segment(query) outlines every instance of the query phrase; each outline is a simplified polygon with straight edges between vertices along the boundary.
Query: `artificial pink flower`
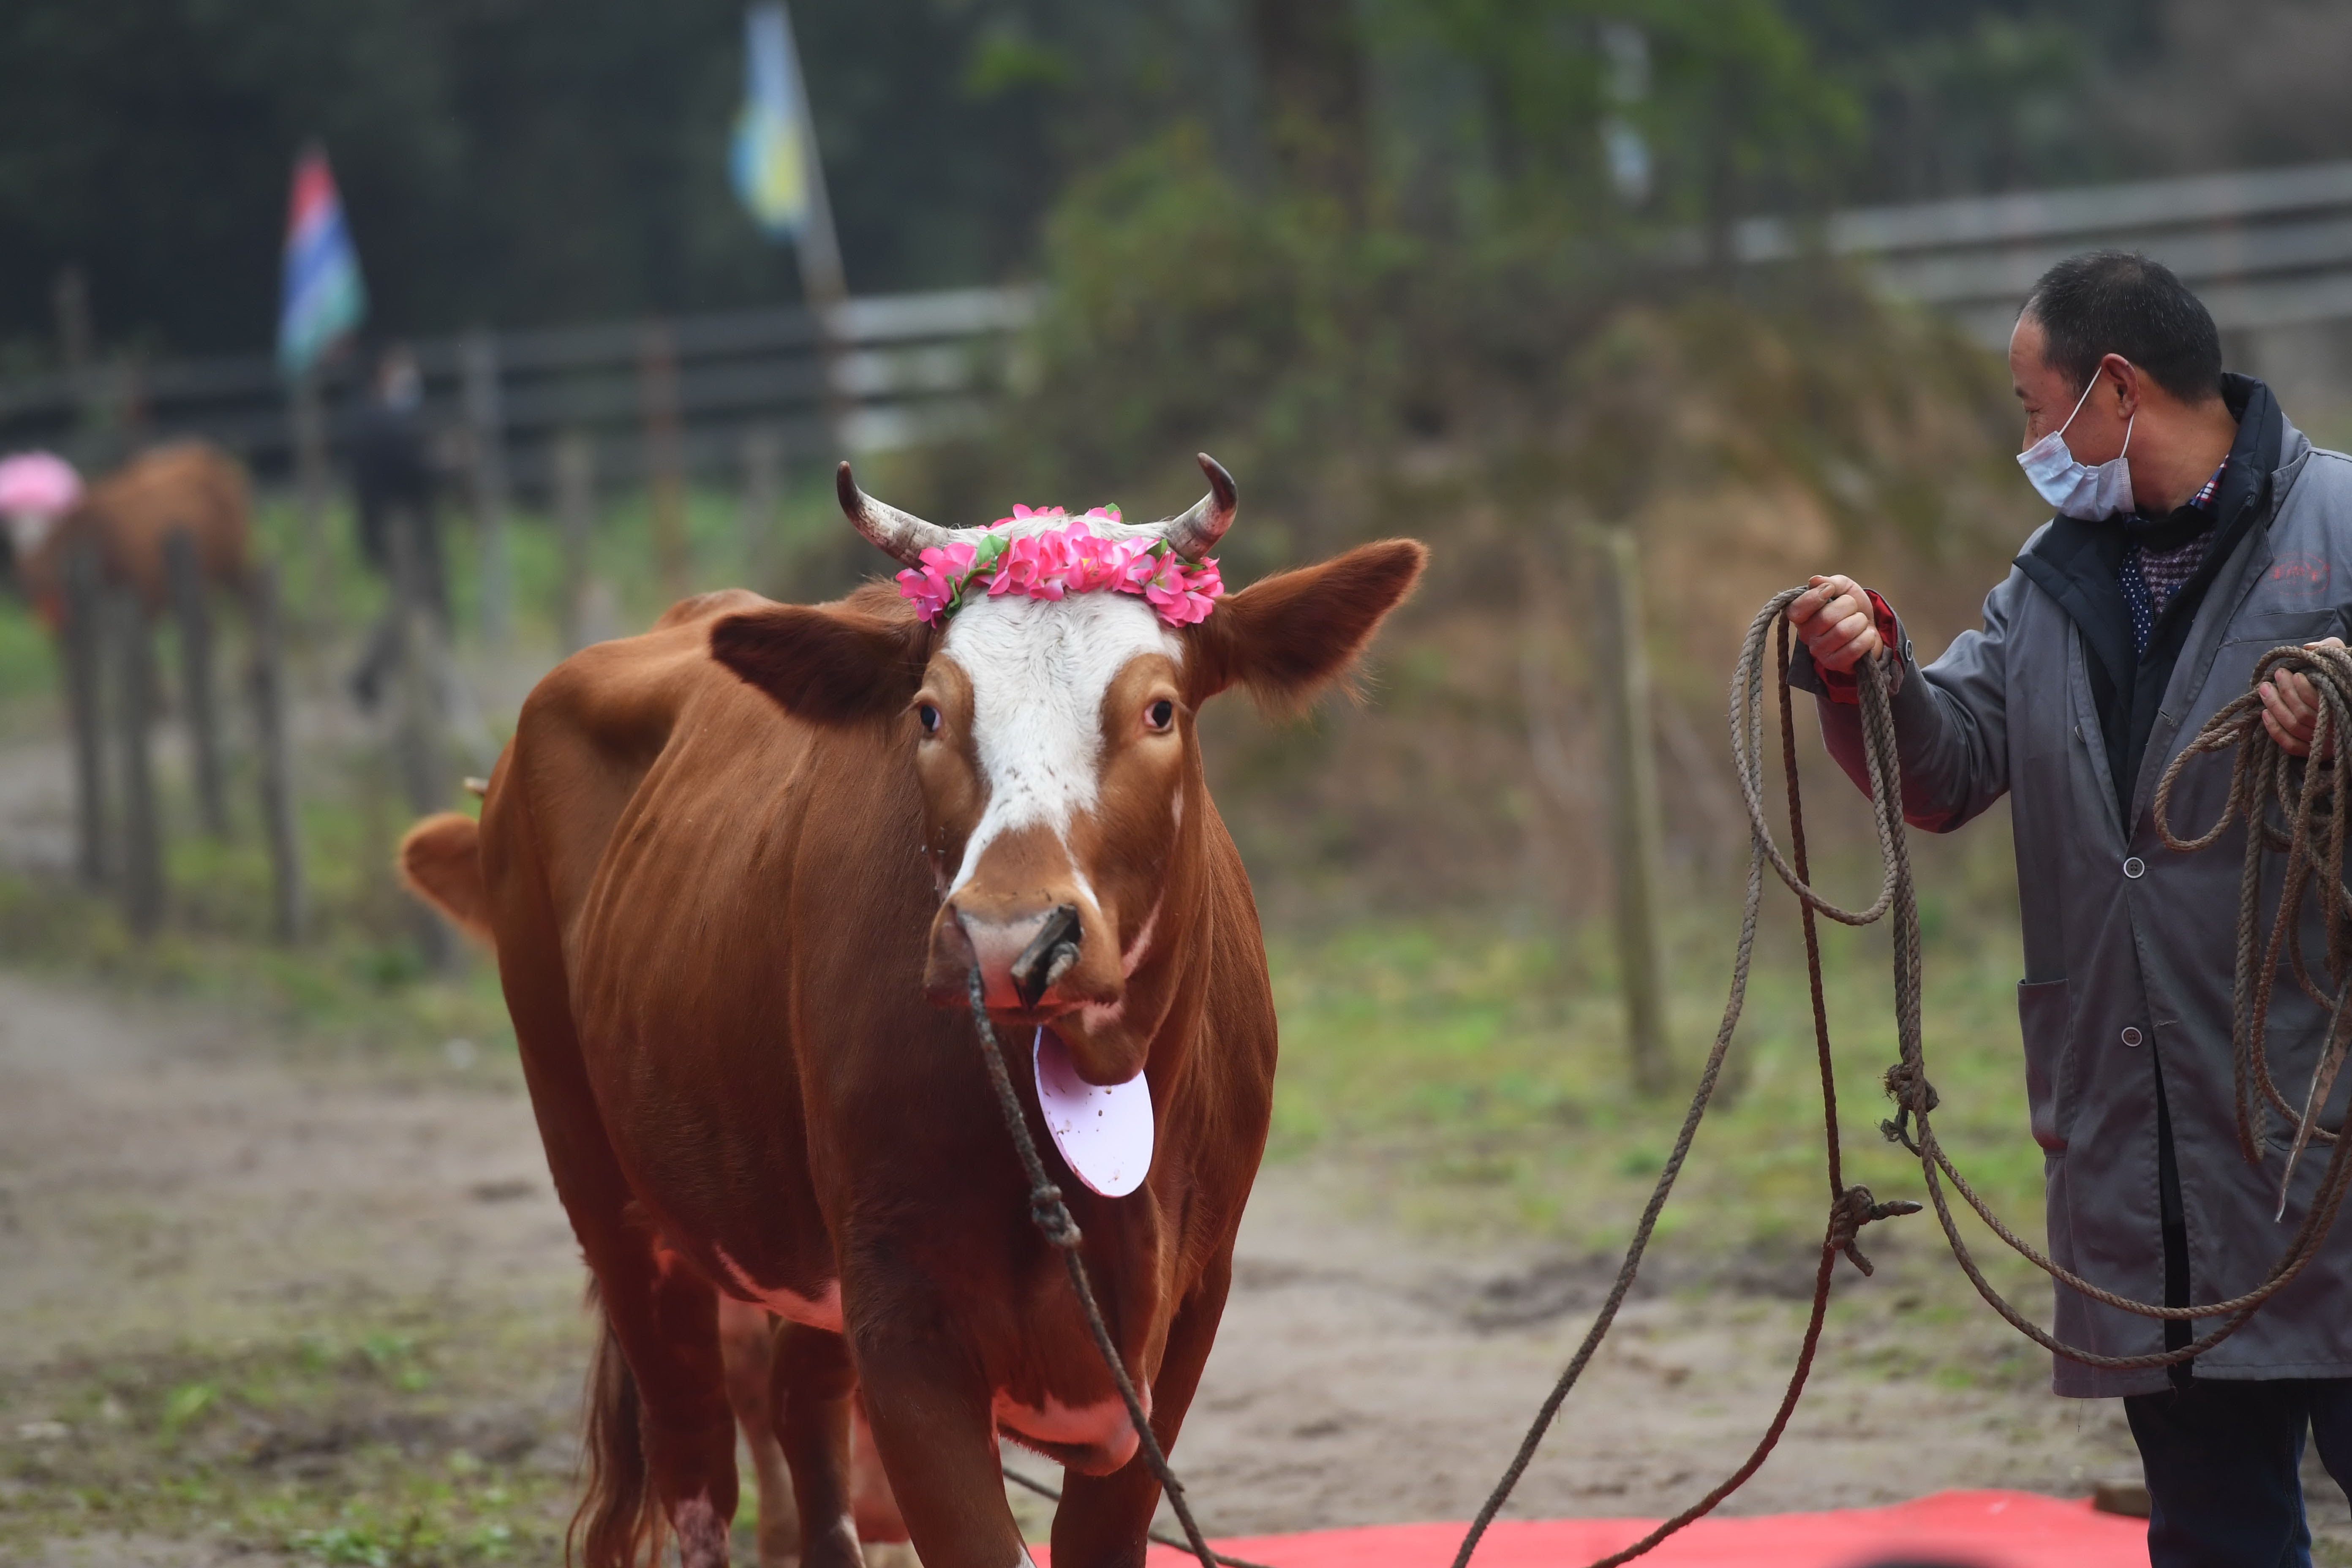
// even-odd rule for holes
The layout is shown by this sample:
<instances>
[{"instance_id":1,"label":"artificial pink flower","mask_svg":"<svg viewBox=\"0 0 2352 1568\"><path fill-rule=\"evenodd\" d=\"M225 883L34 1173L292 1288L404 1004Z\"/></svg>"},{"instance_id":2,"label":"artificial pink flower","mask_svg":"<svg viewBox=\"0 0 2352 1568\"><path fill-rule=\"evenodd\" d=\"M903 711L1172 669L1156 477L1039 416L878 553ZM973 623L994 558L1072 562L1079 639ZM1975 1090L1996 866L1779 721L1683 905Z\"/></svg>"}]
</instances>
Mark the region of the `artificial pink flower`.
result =
<instances>
[{"instance_id":1,"label":"artificial pink flower","mask_svg":"<svg viewBox=\"0 0 2352 1568\"><path fill-rule=\"evenodd\" d=\"M920 552L921 568L904 570L896 576L900 595L914 604L924 620L936 623L950 603L953 601L976 555L976 547L969 543L957 542L941 547L929 547Z\"/></svg>"},{"instance_id":2,"label":"artificial pink flower","mask_svg":"<svg viewBox=\"0 0 2352 1568\"><path fill-rule=\"evenodd\" d=\"M1092 533L1083 519L1072 522L1065 531L1069 550L1070 566L1066 581L1069 591L1120 590L1124 586L1135 556L1149 550L1143 542L1115 540ZM1097 509L1088 516L1106 516L1104 509Z\"/></svg>"},{"instance_id":3,"label":"artificial pink flower","mask_svg":"<svg viewBox=\"0 0 2352 1568\"><path fill-rule=\"evenodd\" d=\"M1213 600L1223 593L1221 576L1216 561L1208 558L1191 567L1171 553L1159 559L1158 569L1143 587L1143 593L1164 622L1178 627L1205 620L1213 608Z\"/></svg>"},{"instance_id":4,"label":"artificial pink flower","mask_svg":"<svg viewBox=\"0 0 2352 1568\"><path fill-rule=\"evenodd\" d=\"M1016 538L1007 547L987 590L992 597L1010 593L1038 600L1058 600L1064 596L1072 552L1064 531L1059 531Z\"/></svg>"}]
</instances>

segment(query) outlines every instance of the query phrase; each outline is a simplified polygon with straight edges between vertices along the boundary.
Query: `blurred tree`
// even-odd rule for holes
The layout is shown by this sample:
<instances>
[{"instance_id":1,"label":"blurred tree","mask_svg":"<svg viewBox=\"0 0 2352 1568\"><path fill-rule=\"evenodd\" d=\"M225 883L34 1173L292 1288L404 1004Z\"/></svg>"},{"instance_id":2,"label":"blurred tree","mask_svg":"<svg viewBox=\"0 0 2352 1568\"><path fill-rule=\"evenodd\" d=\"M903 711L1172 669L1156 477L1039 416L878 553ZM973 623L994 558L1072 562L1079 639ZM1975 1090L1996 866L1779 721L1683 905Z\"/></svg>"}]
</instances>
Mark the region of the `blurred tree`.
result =
<instances>
[{"instance_id":1,"label":"blurred tree","mask_svg":"<svg viewBox=\"0 0 2352 1568\"><path fill-rule=\"evenodd\" d=\"M1782 0L1383 0L1381 37L1388 49L1435 47L1452 54L1475 76L1488 162L1507 195L1498 208L1503 222L1551 221L1591 233L1615 226L1611 191L1654 221L1703 224L1713 254L1723 256L1731 220L1761 202L1811 204L1825 195L1862 123L1853 89L1839 74L1823 68Z\"/></svg>"},{"instance_id":2,"label":"blurred tree","mask_svg":"<svg viewBox=\"0 0 2352 1568\"><path fill-rule=\"evenodd\" d=\"M16 0L0 10L0 340L47 344L51 279L69 264L87 274L100 337L186 351L258 347L270 340L289 162L302 139L318 134L334 157L383 331L445 330L482 319L507 324L776 301L797 294L788 254L767 246L736 209L725 179L725 133L742 89L739 0L678 0L656 8L618 0ZM1062 174L1050 111L1006 69L999 9L964 0L863 0L801 5L795 15L853 287L871 290L982 280L1021 266Z\"/></svg>"},{"instance_id":3,"label":"blurred tree","mask_svg":"<svg viewBox=\"0 0 2352 1568\"><path fill-rule=\"evenodd\" d=\"M1767 207L1821 206L1833 194L1832 178L1862 127L1859 107L1847 82L1821 67L1805 35L1791 21L1781 0L1649 0L1637 14L1656 60L1656 90L1633 111L1658 151L1670 207L1700 219L1709 265L1720 275L1732 267L1731 231L1739 216Z\"/></svg>"},{"instance_id":4,"label":"blurred tree","mask_svg":"<svg viewBox=\"0 0 2352 1568\"><path fill-rule=\"evenodd\" d=\"M2344 156L2352 147L2333 100L2352 29L2307 0L1962 0L1906 7L1868 0L803 0L795 15L853 287L865 291L985 280L1040 268L1041 218L1071 182L1187 123L1244 193L1270 168L1288 188L1334 193L1385 224L1405 212L1418 233L1528 244L1699 225L1718 241L1739 213L2031 186L2221 161ZM740 89L740 0L14 0L0 8L0 345L47 357L52 282L69 265L84 271L100 341L186 351L259 346L269 340L287 176L294 148L315 133L333 154L383 331L415 331L779 301L797 293L788 253L766 246L735 208L724 178L725 132ZM2168 106L2200 92L2216 100L2211 127Z\"/></svg>"},{"instance_id":5,"label":"blurred tree","mask_svg":"<svg viewBox=\"0 0 2352 1568\"><path fill-rule=\"evenodd\" d=\"M18 0L0 11L0 335L46 339L51 278L70 263L87 276L99 333L114 342L135 333L211 346L262 347L271 339L288 178L299 139L315 130L332 147L345 188L369 194L355 216L371 270L385 281L405 263L401 237L370 229L384 208L428 206L457 174L462 141L440 109L445 86L437 55L418 35L401 0L352 0L333 8L291 0L260 0L235 8L153 0L81 5L68 0Z\"/></svg>"},{"instance_id":6,"label":"blurred tree","mask_svg":"<svg viewBox=\"0 0 2352 1568\"><path fill-rule=\"evenodd\" d=\"M1367 171L1365 66L1354 0L1244 0L1249 31L1255 57L1264 134L1278 167L1294 184L1338 196L1350 212L1361 211Z\"/></svg>"},{"instance_id":7,"label":"blurred tree","mask_svg":"<svg viewBox=\"0 0 2352 1568\"><path fill-rule=\"evenodd\" d=\"M2162 46L2154 7L2126 0L1948 0L1936 5L1885 5L1874 0L1787 0L1790 16L1810 37L1825 66L1851 83L1861 98L1867 129L1841 174L1843 200L1899 202L1999 190L2042 187L2154 171L2114 114L2115 100L2154 64ZM2205 12L2225 15L2241 0L2189 0Z\"/></svg>"}]
</instances>

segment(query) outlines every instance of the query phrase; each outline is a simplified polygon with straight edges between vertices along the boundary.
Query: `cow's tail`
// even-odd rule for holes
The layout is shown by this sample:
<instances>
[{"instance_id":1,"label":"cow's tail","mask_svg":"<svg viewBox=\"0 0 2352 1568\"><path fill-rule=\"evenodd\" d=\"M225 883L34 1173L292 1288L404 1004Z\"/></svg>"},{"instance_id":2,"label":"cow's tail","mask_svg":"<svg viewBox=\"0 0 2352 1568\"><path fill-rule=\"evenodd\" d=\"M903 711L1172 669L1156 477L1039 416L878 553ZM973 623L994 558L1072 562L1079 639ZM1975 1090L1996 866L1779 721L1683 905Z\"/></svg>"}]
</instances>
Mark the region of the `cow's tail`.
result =
<instances>
[{"instance_id":1,"label":"cow's tail","mask_svg":"<svg viewBox=\"0 0 2352 1568\"><path fill-rule=\"evenodd\" d=\"M592 1280L588 1290L604 1331L588 1381L583 1461L586 1483L583 1499L566 1534L566 1568L576 1552L584 1568L633 1568L661 1563L666 1523L652 1484L643 1440L641 1401L638 1387Z\"/></svg>"},{"instance_id":2,"label":"cow's tail","mask_svg":"<svg viewBox=\"0 0 2352 1568\"><path fill-rule=\"evenodd\" d=\"M474 819L456 812L428 816L410 829L398 847L397 864L404 884L473 938L486 945L495 945L479 851L479 826Z\"/></svg>"}]
</instances>

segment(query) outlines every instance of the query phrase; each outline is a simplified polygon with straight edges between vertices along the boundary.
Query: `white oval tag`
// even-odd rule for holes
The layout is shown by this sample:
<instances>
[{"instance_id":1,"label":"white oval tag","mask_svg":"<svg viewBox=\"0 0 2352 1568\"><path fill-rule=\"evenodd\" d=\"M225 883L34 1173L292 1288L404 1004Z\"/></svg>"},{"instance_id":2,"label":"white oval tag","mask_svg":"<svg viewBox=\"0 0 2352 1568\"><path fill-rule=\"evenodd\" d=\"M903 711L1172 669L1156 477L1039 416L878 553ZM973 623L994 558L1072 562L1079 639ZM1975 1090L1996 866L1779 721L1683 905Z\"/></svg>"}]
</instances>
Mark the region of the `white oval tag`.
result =
<instances>
[{"instance_id":1,"label":"white oval tag","mask_svg":"<svg viewBox=\"0 0 2352 1568\"><path fill-rule=\"evenodd\" d=\"M1092 1086L1077 1074L1065 1042L1050 1029L1040 1027L1034 1047L1036 1089L1052 1140L1070 1168L1089 1189L1108 1197L1125 1196L1141 1185L1151 1163L1156 1122L1146 1075L1112 1086Z\"/></svg>"}]
</instances>

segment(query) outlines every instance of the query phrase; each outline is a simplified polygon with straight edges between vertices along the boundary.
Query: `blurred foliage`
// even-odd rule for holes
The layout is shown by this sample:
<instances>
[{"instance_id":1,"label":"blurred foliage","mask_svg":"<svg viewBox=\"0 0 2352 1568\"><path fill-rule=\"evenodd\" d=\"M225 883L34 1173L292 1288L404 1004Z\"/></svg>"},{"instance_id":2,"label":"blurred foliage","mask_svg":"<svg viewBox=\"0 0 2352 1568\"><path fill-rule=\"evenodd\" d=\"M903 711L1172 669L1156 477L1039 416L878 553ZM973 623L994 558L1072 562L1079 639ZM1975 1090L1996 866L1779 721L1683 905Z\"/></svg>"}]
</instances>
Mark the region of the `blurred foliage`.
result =
<instances>
[{"instance_id":1,"label":"blurred foliage","mask_svg":"<svg viewBox=\"0 0 2352 1568\"><path fill-rule=\"evenodd\" d=\"M726 186L726 138L742 90L740 0L682 0L655 8L612 0L284 0L226 6L197 0L22 0L0 10L0 336L47 341L51 277L69 263L88 273L100 337L191 351L259 347L272 337L288 177L299 142L320 136L334 160L382 331L448 330L479 319L512 325L655 310L704 309L796 297L791 256L758 237ZM1017 36L987 8L906 0L802 5L796 19L852 285L879 291L984 279L1016 264L1059 170L1051 118L1037 111L1034 76L1012 68Z\"/></svg>"},{"instance_id":2,"label":"blurred foliage","mask_svg":"<svg viewBox=\"0 0 2352 1568\"><path fill-rule=\"evenodd\" d=\"M2342 56L2352 31L2311 21L2292 0L2259 0L2259 26L2217 26L2223 0L2178 0L2160 10L2112 0L1958 0L1930 8L1827 0L1162 0L1111 7L1061 0L803 0L794 16L853 286L864 292L995 279L1035 266L1044 215L1067 186L1190 122L1228 176L1255 190L1276 176L1447 233L1541 212L1588 241L1633 227L1699 223L1715 235L1739 214L2059 183L2220 157L2342 155L2322 70L2289 70L2258 108L2221 105L2213 145L2202 153L2135 107L2152 83L2189 79L2193 67L2248 76L2248 49L2307 64ZM740 0L687 0L653 9L608 0L265 0L228 7L203 0L20 0L0 11L0 342L21 364L47 353L53 279L68 265L88 274L101 343L175 352L259 347L271 335L288 169L301 141L320 136L335 160L383 332L735 306L795 297L792 255L759 239L725 185L725 144L741 85ZM1612 184L1610 144L1623 153L1643 150L1647 195Z\"/></svg>"},{"instance_id":3,"label":"blurred foliage","mask_svg":"<svg viewBox=\"0 0 2352 1568\"><path fill-rule=\"evenodd\" d=\"M1573 510L1605 521L1630 519L1665 492L1720 486L1801 488L1854 533L1892 525L1923 548L1938 549L1981 492L2014 420L1998 364L1946 325L1876 298L1838 265L1819 257L1722 284L1659 239L1599 246L1535 213L1461 239L1353 218L1317 194L1252 188L1226 174L1198 131L1181 127L1076 184L1048 221L1045 310L996 423L980 438L922 458L927 501L960 521L1011 498L1110 500L1109 487L1149 483L1153 504L1176 504L1195 481L1171 469L1171 454L1209 448L1244 480L1253 519L1232 546L1259 565L1397 526L1496 505L1530 526Z\"/></svg>"}]
</instances>

